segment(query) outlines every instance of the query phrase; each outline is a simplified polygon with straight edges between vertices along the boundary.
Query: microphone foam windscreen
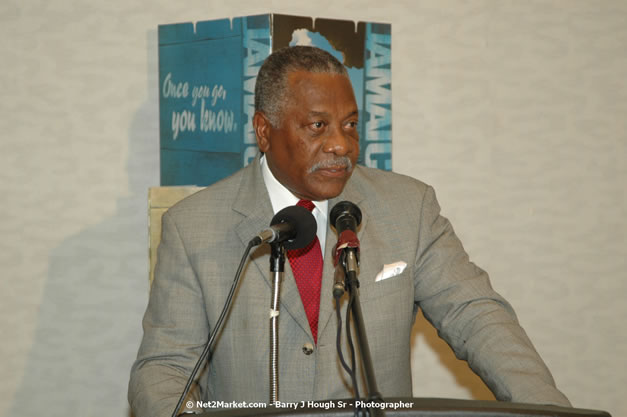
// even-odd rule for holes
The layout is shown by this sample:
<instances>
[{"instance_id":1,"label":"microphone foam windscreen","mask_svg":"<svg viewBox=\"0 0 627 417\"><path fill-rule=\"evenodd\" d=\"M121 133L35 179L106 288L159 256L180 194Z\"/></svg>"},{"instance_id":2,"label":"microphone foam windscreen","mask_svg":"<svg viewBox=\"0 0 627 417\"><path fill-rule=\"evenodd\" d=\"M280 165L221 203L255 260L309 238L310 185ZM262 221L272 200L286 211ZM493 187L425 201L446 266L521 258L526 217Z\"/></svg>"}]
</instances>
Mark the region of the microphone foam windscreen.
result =
<instances>
[{"instance_id":1,"label":"microphone foam windscreen","mask_svg":"<svg viewBox=\"0 0 627 417\"><path fill-rule=\"evenodd\" d=\"M295 232L295 236L291 239L284 242L284 248L288 250L304 248L313 240L316 235L317 229L317 224L314 216L309 210L303 207L294 205L287 207L278 212L272 219L270 226L273 226L280 223L290 223L294 228Z\"/></svg>"}]
</instances>

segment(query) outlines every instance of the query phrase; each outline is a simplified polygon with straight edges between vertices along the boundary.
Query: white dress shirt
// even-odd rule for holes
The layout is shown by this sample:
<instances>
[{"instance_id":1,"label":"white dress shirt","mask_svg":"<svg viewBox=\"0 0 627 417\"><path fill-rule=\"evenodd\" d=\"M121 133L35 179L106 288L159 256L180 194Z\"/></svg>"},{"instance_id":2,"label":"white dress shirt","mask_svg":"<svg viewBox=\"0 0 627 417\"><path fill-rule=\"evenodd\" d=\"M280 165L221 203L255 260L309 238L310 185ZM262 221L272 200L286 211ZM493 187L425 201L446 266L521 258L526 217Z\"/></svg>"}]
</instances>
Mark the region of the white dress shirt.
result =
<instances>
[{"instance_id":1,"label":"white dress shirt","mask_svg":"<svg viewBox=\"0 0 627 417\"><path fill-rule=\"evenodd\" d=\"M270 198L274 214L286 207L296 205L300 199L294 195L276 179L269 168L264 155L260 160L263 179ZM317 222L317 236L319 240L322 251L322 256L324 257L328 216L328 200L322 201L313 201L315 207L312 212Z\"/></svg>"}]
</instances>

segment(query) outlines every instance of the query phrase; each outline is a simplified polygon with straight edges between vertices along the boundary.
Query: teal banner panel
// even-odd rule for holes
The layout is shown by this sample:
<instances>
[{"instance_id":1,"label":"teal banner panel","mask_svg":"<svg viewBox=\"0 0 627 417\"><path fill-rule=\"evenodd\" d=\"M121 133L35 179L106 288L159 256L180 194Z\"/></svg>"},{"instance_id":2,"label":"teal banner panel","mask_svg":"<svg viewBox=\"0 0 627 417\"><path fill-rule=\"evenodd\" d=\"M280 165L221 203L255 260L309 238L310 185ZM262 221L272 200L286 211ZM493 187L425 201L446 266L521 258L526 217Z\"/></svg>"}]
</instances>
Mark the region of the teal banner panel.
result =
<instances>
[{"instance_id":1,"label":"teal banner panel","mask_svg":"<svg viewBox=\"0 0 627 417\"><path fill-rule=\"evenodd\" d=\"M252 122L254 111L254 88L257 74L262 63L272 51L290 45L312 45L327 50L346 65L354 89L360 113L360 153L358 163L391 171L391 148L392 132L391 109L391 28L389 24L368 23L329 19L313 19L309 17L267 14L192 23L184 23L159 26L160 173L162 185L209 185L233 173L249 163L258 152Z\"/></svg>"}]
</instances>

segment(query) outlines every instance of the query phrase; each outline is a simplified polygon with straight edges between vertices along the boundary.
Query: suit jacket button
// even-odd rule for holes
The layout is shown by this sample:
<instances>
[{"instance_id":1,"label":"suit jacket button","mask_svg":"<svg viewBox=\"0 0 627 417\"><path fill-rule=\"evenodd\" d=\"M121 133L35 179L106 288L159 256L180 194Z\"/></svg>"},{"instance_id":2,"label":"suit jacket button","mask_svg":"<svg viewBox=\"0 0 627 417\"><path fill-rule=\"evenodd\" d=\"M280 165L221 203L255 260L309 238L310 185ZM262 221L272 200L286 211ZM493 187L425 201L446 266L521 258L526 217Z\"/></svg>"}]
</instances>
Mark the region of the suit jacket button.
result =
<instances>
[{"instance_id":1,"label":"suit jacket button","mask_svg":"<svg viewBox=\"0 0 627 417\"><path fill-rule=\"evenodd\" d=\"M303 353L306 355L310 355L312 354L314 349L312 344L310 343L305 343L302 348Z\"/></svg>"}]
</instances>

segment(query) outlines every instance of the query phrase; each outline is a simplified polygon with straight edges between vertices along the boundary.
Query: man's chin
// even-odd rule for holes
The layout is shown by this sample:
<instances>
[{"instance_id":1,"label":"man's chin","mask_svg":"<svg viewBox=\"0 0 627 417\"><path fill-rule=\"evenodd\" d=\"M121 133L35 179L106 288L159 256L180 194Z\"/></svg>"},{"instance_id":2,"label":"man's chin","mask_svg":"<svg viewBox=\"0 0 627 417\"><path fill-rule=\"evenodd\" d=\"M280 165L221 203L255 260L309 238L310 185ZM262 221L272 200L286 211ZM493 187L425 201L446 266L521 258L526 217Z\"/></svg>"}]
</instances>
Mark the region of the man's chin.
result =
<instances>
[{"instance_id":1,"label":"man's chin","mask_svg":"<svg viewBox=\"0 0 627 417\"><path fill-rule=\"evenodd\" d=\"M311 189L311 194L313 198L309 198L314 201L322 201L331 199L336 197L341 194L350 176L350 173L348 177L342 177L338 178L328 179L321 184L319 184Z\"/></svg>"}]
</instances>

